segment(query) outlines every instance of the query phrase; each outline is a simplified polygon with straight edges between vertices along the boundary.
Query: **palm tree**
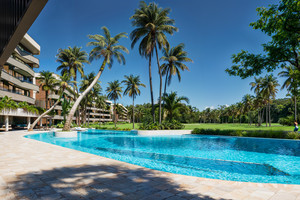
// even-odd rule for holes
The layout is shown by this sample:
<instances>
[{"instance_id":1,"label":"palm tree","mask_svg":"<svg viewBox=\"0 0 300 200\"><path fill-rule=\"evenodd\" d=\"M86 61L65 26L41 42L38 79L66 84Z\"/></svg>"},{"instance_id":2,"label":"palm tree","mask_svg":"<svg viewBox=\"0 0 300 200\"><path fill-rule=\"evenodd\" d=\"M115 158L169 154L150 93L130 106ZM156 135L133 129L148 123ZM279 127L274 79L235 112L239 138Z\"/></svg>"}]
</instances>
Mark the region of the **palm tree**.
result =
<instances>
[{"instance_id":1,"label":"palm tree","mask_svg":"<svg viewBox=\"0 0 300 200\"><path fill-rule=\"evenodd\" d=\"M281 77L287 78L286 79L281 88L282 89L287 88L288 92L289 92L292 94L294 101L294 120L297 121L297 98L299 91L299 70L294 66L286 66L284 67L285 71L280 72L278 75Z\"/></svg>"},{"instance_id":2,"label":"palm tree","mask_svg":"<svg viewBox=\"0 0 300 200\"><path fill-rule=\"evenodd\" d=\"M269 74L271 75L266 75L263 80L262 88L262 92L263 96L267 98L268 106L268 112L269 126L271 126L271 119L270 104L273 98L274 100L276 95L276 94L278 91L277 86L278 88L279 84L276 77L273 76L273 74Z\"/></svg>"},{"instance_id":3,"label":"palm tree","mask_svg":"<svg viewBox=\"0 0 300 200\"><path fill-rule=\"evenodd\" d=\"M56 85L58 86L59 90L58 92L59 96L58 100L47 110L36 119L32 124L28 130L29 131L33 131L33 129L40 119L41 119L46 115L52 111L55 107L61 100L64 95L64 91L69 87L70 83L74 83L70 80L70 76L66 73L62 76L60 76L58 80L56 78Z\"/></svg>"},{"instance_id":4,"label":"palm tree","mask_svg":"<svg viewBox=\"0 0 300 200\"><path fill-rule=\"evenodd\" d=\"M169 45L163 49L163 55L160 59L166 63L161 64L162 75L164 75L167 77L165 78L164 95L166 92L167 84L169 85L171 84L172 76L178 75L177 76L180 83L181 80L181 76L180 71L188 70L189 72L189 68L183 63L186 62L192 62L192 60L191 59L187 57L187 52L182 49L184 49L184 45L185 44L181 43L178 45L170 49ZM163 104L163 111L164 109L164 102Z\"/></svg>"},{"instance_id":5,"label":"palm tree","mask_svg":"<svg viewBox=\"0 0 300 200\"><path fill-rule=\"evenodd\" d=\"M134 100L138 94L139 95L140 95L140 91L139 87L142 86L142 87L146 87L142 82L141 84L140 78L139 76L135 76L131 75L129 76L125 75L125 80L121 81L126 85L126 87L124 91L124 95L127 95L127 93L129 97L132 97L133 101L132 107L133 125L133 130L134 128L134 124L135 120L134 115Z\"/></svg>"},{"instance_id":6,"label":"palm tree","mask_svg":"<svg viewBox=\"0 0 300 200\"><path fill-rule=\"evenodd\" d=\"M83 99L94 86L97 82L101 75L107 63L110 69L111 68L113 64L114 59L118 59L116 60L121 64L125 64L125 58L121 51L128 53L128 49L121 45L120 46L118 40L122 38L126 37L126 33L120 33L115 36L116 37L111 37L109 30L105 27L102 27L104 34L103 36L98 34L94 35L89 35L88 37L94 41L88 43L87 45L90 46L94 46L90 53L90 61L97 60L103 58L103 61L101 66L98 72L93 81L87 89L83 92L81 94L75 102L68 116L65 124L63 130L65 131L69 131L72 119L73 116L82 99Z\"/></svg>"},{"instance_id":7,"label":"palm tree","mask_svg":"<svg viewBox=\"0 0 300 200\"><path fill-rule=\"evenodd\" d=\"M242 99L243 105L244 103L244 109L243 107L244 113L248 113L248 116L249 118L248 122L251 126L251 113L250 113L252 109L253 105L253 101L254 97L252 95L248 94L246 94Z\"/></svg>"},{"instance_id":8,"label":"palm tree","mask_svg":"<svg viewBox=\"0 0 300 200\"><path fill-rule=\"evenodd\" d=\"M36 78L40 81L40 87L41 85L42 89L45 93L45 109L48 109L48 104L49 98L48 100L49 93L50 91L54 91L54 89L56 85L57 81L55 77L54 77L52 72L48 71L41 71L40 74L40 76Z\"/></svg>"},{"instance_id":9,"label":"palm tree","mask_svg":"<svg viewBox=\"0 0 300 200\"><path fill-rule=\"evenodd\" d=\"M151 98L153 122L155 121L154 102L152 85L151 64L151 59L153 55L155 50L157 61L159 75L160 79L159 102L159 123L161 123L161 115L162 83L162 75L158 56L158 52L157 48L161 49L163 46L167 46L168 44L167 38L165 34L173 34L173 32L179 30L173 26L176 22L174 20L168 17L170 10L169 8L165 9L161 8L160 9L156 3L151 3L150 2L148 6L144 1L141 1L138 9L136 9L134 14L129 18L132 19L132 25L137 28L131 32L130 37L132 41L131 47L133 48L138 41L141 40L139 47L139 51L140 55L149 59L149 77Z\"/></svg>"},{"instance_id":10,"label":"palm tree","mask_svg":"<svg viewBox=\"0 0 300 200\"><path fill-rule=\"evenodd\" d=\"M167 118L170 120L174 119L173 118L174 112L183 105L181 102L184 101L187 103L189 103L189 99L187 97L183 96L177 96L177 94L176 92L172 92L168 94L166 94L163 96L163 100L166 102L165 106L165 110L166 108L168 115L167 113Z\"/></svg>"},{"instance_id":11,"label":"palm tree","mask_svg":"<svg viewBox=\"0 0 300 200\"><path fill-rule=\"evenodd\" d=\"M5 109L16 109L18 108L18 104L13 100L12 101L11 97L5 96L1 99L0 103L1 101L1 107L0 105L1 109L0 110Z\"/></svg>"},{"instance_id":12,"label":"palm tree","mask_svg":"<svg viewBox=\"0 0 300 200\"><path fill-rule=\"evenodd\" d=\"M81 50L81 47L73 46L75 47L69 47L66 49L59 49L58 52L57 57L57 61L62 65L58 66L57 71L61 71L61 75L63 75L66 73L70 74L74 81L74 89L75 99L74 97L75 101L79 93L77 85L77 72L79 72L83 77L84 73L83 68L84 67L84 63L90 63L87 59L87 54L86 52ZM77 120L77 124L80 124L79 113L79 111L77 111L77 115L76 120Z\"/></svg>"},{"instance_id":13,"label":"palm tree","mask_svg":"<svg viewBox=\"0 0 300 200\"><path fill-rule=\"evenodd\" d=\"M114 118L115 128L116 126L117 119L116 117L117 111L116 113L117 106L116 102L119 98L119 97L123 96L121 94L122 90L121 83L117 80L116 80L112 82L108 82L109 86L107 87L106 92L108 93L107 96L109 99L114 101Z\"/></svg>"}]
</instances>

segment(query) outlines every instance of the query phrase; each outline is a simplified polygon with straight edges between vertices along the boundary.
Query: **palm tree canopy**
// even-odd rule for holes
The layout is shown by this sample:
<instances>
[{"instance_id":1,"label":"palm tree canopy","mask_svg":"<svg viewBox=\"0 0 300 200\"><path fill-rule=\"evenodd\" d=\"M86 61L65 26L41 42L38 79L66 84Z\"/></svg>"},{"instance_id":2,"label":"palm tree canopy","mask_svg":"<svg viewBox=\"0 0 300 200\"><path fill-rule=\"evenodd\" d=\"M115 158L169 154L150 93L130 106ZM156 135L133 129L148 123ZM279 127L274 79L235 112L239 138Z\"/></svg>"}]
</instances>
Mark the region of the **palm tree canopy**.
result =
<instances>
[{"instance_id":1,"label":"palm tree canopy","mask_svg":"<svg viewBox=\"0 0 300 200\"><path fill-rule=\"evenodd\" d=\"M87 46L94 46L89 55L90 61L94 61L92 60L97 59L103 58L110 68L112 67L114 59L118 59L117 60L120 64L124 64L126 63L125 58L121 51L128 53L129 53L128 49L125 47L121 45L119 45L119 40L122 38L127 38L126 33L124 32L120 33L113 37L111 37L111 35L108 29L104 25L101 29L103 30L104 34L105 35L94 34L96 35L88 35L89 39L91 39L94 41L88 42Z\"/></svg>"},{"instance_id":2,"label":"palm tree canopy","mask_svg":"<svg viewBox=\"0 0 300 200\"><path fill-rule=\"evenodd\" d=\"M281 88L281 89L288 88L286 89L290 92L296 93L297 89L298 91L299 83L299 70L294 66L286 66L284 67L285 71L282 71L278 73L279 76L285 78L286 78Z\"/></svg>"},{"instance_id":3,"label":"palm tree canopy","mask_svg":"<svg viewBox=\"0 0 300 200\"><path fill-rule=\"evenodd\" d=\"M172 76L177 75L179 81L181 81L181 77L180 70L185 71L183 70L188 70L189 72L189 68L182 62L194 62L189 58L187 56L187 52L182 49L184 49L184 45L185 44L181 43L180 44L170 49L170 46L165 47L163 50L163 55L161 58L161 60L165 62L161 66L163 76L164 75L168 74L168 78L167 76L168 81L168 85L170 85Z\"/></svg>"},{"instance_id":4,"label":"palm tree canopy","mask_svg":"<svg viewBox=\"0 0 300 200\"><path fill-rule=\"evenodd\" d=\"M84 75L82 81L81 79L80 87L80 91L82 92L86 90L89 85L91 85L91 84L95 78L95 73L93 72L89 73L88 75ZM99 93L101 90L100 81L96 81L98 82L96 83L91 91L92 92Z\"/></svg>"},{"instance_id":5,"label":"palm tree canopy","mask_svg":"<svg viewBox=\"0 0 300 200\"><path fill-rule=\"evenodd\" d=\"M142 87L146 87L140 80L140 76L135 76L131 75L129 76L125 75L125 80L121 81L126 85L126 87L124 91L124 95L128 95L127 94L131 97L135 98L138 95L140 95L140 91L139 87L142 86Z\"/></svg>"},{"instance_id":6,"label":"palm tree canopy","mask_svg":"<svg viewBox=\"0 0 300 200\"><path fill-rule=\"evenodd\" d=\"M48 71L41 71L40 74L40 76L36 78L40 81L40 86L42 86L42 90L47 92L50 91L54 90L54 88L57 84L57 81L55 77L54 77L52 72Z\"/></svg>"},{"instance_id":7,"label":"palm tree canopy","mask_svg":"<svg viewBox=\"0 0 300 200\"><path fill-rule=\"evenodd\" d=\"M81 47L74 46L73 48L71 47L66 48L68 49L59 49L58 51L57 58L57 62L61 63L60 64L60 66L58 66L57 71L60 71L61 69L61 75L64 75L65 73L69 73L72 78L76 81L75 79L77 78L77 71L79 71L82 77L84 73L83 69L84 65L82 64L87 63L89 63L87 56L88 55L85 51L81 50Z\"/></svg>"},{"instance_id":8,"label":"palm tree canopy","mask_svg":"<svg viewBox=\"0 0 300 200\"><path fill-rule=\"evenodd\" d=\"M270 98L275 99L275 96L278 91L277 86L278 88L279 84L277 78L272 74L268 75L266 75L263 80L262 89L262 94L266 97Z\"/></svg>"},{"instance_id":9,"label":"palm tree canopy","mask_svg":"<svg viewBox=\"0 0 300 200\"><path fill-rule=\"evenodd\" d=\"M122 95L121 96L122 90L121 84L118 80L114 80L116 81L108 82L109 86L107 87L106 92L108 93L107 96L110 100L114 100L115 101L121 97Z\"/></svg>"},{"instance_id":10,"label":"palm tree canopy","mask_svg":"<svg viewBox=\"0 0 300 200\"><path fill-rule=\"evenodd\" d=\"M251 90L255 90L254 91L257 95L261 92L261 88L263 83L263 79L262 77L256 78L258 77L254 77L255 81L250 83L251 87Z\"/></svg>"},{"instance_id":11,"label":"palm tree canopy","mask_svg":"<svg viewBox=\"0 0 300 200\"><path fill-rule=\"evenodd\" d=\"M186 101L184 102L189 103L189 99L187 97L183 96L177 96L177 94L176 92L172 92L168 94L164 94L163 98L162 98L165 102L165 108L170 116L171 118L173 113L179 108L183 105L182 102L182 101Z\"/></svg>"},{"instance_id":12,"label":"palm tree canopy","mask_svg":"<svg viewBox=\"0 0 300 200\"><path fill-rule=\"evenodd\" d=\"M144 1L141 1L138 9L136 9L134 14L129 18L134 21L132 21L132 26L137 27L131 32L130 37L132 41L131 48L133 48L138 41L141 40L139 47L139 51L140 55L148 57L153 50L156 44L157 44L160 49L164 46L167 46L168 44L167 38L165 34L167 33L172 35L174 31L179 31L175 26L174 28L175 21L168 17L170 10L169 8L164 9L159 7L156 3L151 3L150 2L148 6Z\"/></svg>"}]
</instances>

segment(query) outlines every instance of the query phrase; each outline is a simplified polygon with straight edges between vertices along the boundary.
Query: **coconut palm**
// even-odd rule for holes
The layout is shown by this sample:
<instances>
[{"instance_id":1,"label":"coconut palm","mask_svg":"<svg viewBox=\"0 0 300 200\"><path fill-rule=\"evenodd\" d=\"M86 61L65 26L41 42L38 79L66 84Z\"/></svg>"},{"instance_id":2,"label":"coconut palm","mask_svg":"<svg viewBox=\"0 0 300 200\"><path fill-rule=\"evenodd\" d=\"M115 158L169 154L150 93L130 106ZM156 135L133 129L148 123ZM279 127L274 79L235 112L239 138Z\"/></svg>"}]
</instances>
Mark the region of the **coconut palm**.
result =
<instances>
[{"instance_id":1,"label":"coconut palm","mask_svg":"<svg viewBox=\"0 0 300 200\"><path fill-rule=\"evenodd\" d=\"M33 131L33 129L38 122L46 115L52 111L59 102L61 102L62 97L64 96L64 91L65 93L66 88L70 87L70 84L75 82L72 82L70 77L66 72L64 75L59 77L59 79L56 79L56 85L58 86L59 90L58 92L59 96L58 100L47 110L36 119L32 124L28 130L29 131Z\"/></svg>"},{"instance_id":2,"label":"coconut palm","mask_svg":"<svg viewBox=\"0 0 300 200\"><path fill-rule=\"evenodd\" d=\"M132 41L131 47L133 48L138 41L141 40L139 47L139 51L140 55L149 59L149 76L151 99L152 109L153 123L155 120L155 114L153 92L152 86L151 63L151 59L155 51L156 56L157 60L158 70L160 79L159 102L159 121L161 124L161 115L162 83L162 75L158 55L158 48L160 49L164 46L168 45L166 34L173 34L173 32L179 30L173 26L175 22L173 19L169 18L170 8L165 9L161 8L155 3L151 3L150 2L148 6L144 1L141 1L138 9L136 9L134 14L129 18L133 20L132 25L136 28L131 32L130 37Z\"/></svg>"},{"instance_id":3,"label":"coconut palm","mask_svg":"<svg viewBox=\"0 0 300 200\"><path fill-rule=\"evenodd\" d=\"M180 108L183 104L182 103L182 101L186 101L184 102L189 103L189 99L187 97L183 96L177 96L177 94L176 92L172 92L168 94L166 94L163 96L163 100L166 102L165 107L165 108L167 112L167 118L172 121L174 113L178 110L176 109Z\"/></svg>"},{"instance_id":4,"label":"coconut palm","mask_svg":"<svg viewBox=\"0 0 300 200\"><path fill-rule=\"evenodd\" d=\"M117 119L116 117L117 111L116 113L117 106L116 102L122 95L121 96L122 90L121 84L118 80L114 80L116 81L108 82L109 86L107 87L106 92L108 93L107 96L109 99L114 101L114 118L115 128L116 126Z\"/></svg>"},{"instance_id":5,"label":"coconut palm","mask_svg":"<svg viewBox=\"0 0 300 200\"><path fill-rule=\"evenodd\" d=\"M281 71L278 75L281 77L286 78L281 88L282 89L287 88L288 92L290 92L294 101L294 119L296 122L297 118L297 98L299 91L299 70L294 66L286 66L284 67L285 71Z\"/></svg>"},{"instance_id":6,"label":"coconut palm","mask_svg":"<svg viewBox=\"0 0 300 200\"><path fill-rule=\"evenodd\" d=\"M189 71L189 68L183 63L186 62L192 62L192 60L191 59L187 57L187 52L182 49L184 49L184 45L185 44L181 43L178 45L170 49L169 45L163 49L163 55L160 59L165 62L161 65L162 75L165 75L165 79L164 94L166 93L167 84L169 85L171 84L172 76L178 75L177 76L180 83L181 80L181 75L180 70L182 71L186 70ZM163 111L164 109L164 102L163 104Z\"/></svg>"},{"instance_id":7,"label":"coconut palm","mask_svg":"<svg viewBox=\"0 0 300 200\"><path fill-rule=\"evenodd\" d=\"M16 109L18 108L18 104L13 100L12 101L11 97L5 96L1 99L0 103L1 101L1 108L4 109Z\"/></svg>"},{"instance_id":8,"label":"coconut palm","mask_svg":"<svg viewBox=\"0 0 300 200\"><path fill-rule=\"evenodd\" d=\"M115 36L116 37L111 37L111 35L109 31L106 27L102 27L102 29L104 33L104 35L98 35L100 34L93 35L89 35L88 37L93 40L86 45L95 47L91 50L90 54L90 61L102 59L103 57L103 61L101 67L100 67L98 72L93 81L90 85L85 91L81 93L77 100L75 102L68 116L65 124L63 130L65 131L69 131L72 119L73 116L77 108L82 100L94 86L97 82L101 75L106 65L107 64L109 68L111 68L113 64L114 59L118 59L116 60L121 64L125 64L125 58L121 51L128 53L128 49L121 45L119 45L119 40L122 38L126 37L126 33L120 33Z\"/></svg>"},{"instance_id":9,"label":"coconut palm","mask_svg":"<svg viewBox=\"0 0 300 200\"><path fill-rule=\"evenodd\" d=\"M146 87L142 82L141 84L140 78L139 76L135 76L131 75L129 76L125 75L125 80L121 81L126 85L126 87L124 91L124 95L127 95L133 99L132 109L133 123L133 130L134 128L135 117L134 110L134 100L138 94L139 95L140 95L140 91L139 87L142 86L142 87Z\"/></svg>"},{"instance_id":10,"label":"coconut palm","mask_svg":"<svg viewBox=\"0 0 300 200\"><path fill-rule=\"evenodd\" d=\"M252 95L248 94L246 94L242 99L242 101L244 105L243 110L245 114L248 113L248 116L249 118L248 122L251 126L251 115L250 111L251 112L253 107L253 103L254 97Z\"/></svg>"},{"instance_id":11,"label":"coconut palm","mask_svg":"<svg viewBox=\"0 0 300 200\"><path fill-rule=\"evenodd\" d=\"M268 114L269 126L271 126L271 120L270 103L271 103L273 99L275 99L276 94L278 91L277 86L278 88L279 84L276 77L273 76L273 74L269 74L271 75L266 75L263 80L262 87L262 91L261 91L263 96L267 99L268 107Z\"/></svg>"},{"instance_id":12,"label":"coconut palm","mask_svg":"<svg viewBox=\"0 0 300 200\"><path fill-rule=\"evenodd\" d=\"M77 72L79 72L83 77L84 73L83 68L84 67L84 63L90 63L87 59L87 54L86 52L81 50L81 47L73 46L75 47L69 47L66 49L59 49L58 52L57 57L57 61L62 65L58 66L57 71L61 71L61 75L63 75L66 73L70 74L74 81L74 95L75 93L74 99L76 100L77 97L79 93L78 91L77 82ZM77 110L77 123L80 124L79 116L79 112Z\"/></svg>"},{"instance_id":13,"label":"coconut palm","mask_svg":"<svg viewBox=\"0 0 300 200\"><path fill-rule=\"evenodd\" d=\"M48 104L49 98L48 100L49 93L50 91L54 91L55 85L56 87L57 81L55 77L54 77L52 72L48 71L41 71L40 74L40 76L36 78L39 80L41 88L45 93L45 109L48 109Z\"/></svg>"}]
</instances>

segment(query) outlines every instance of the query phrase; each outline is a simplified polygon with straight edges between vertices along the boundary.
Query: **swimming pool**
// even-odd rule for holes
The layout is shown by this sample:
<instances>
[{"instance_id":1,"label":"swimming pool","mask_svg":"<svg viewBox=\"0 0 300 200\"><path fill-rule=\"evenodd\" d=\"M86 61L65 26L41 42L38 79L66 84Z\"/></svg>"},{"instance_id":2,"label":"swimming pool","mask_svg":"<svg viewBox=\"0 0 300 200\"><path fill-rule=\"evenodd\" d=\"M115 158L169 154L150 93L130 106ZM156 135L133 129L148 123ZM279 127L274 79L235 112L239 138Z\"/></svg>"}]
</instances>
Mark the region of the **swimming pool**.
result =
<instances>
[{"instance_id":1,"label":"swimming pool","mask_svg":"<svg viewBox=\"0 0 300 200\"><path fill-rule=\"evenodd\" d=\"M220 136L189 135L169 136L138 136L136 132L95 130L89 130L85 132L78 132L77 137L67 138L55 137L55 133L45 133L29 135L25 137L61 146L85 152L130 163L149 168L179 174L208 178L236 181L271 183L300 184L300 141L271 139L249 138L244 138Z\"/></svg>"}]
</instances>

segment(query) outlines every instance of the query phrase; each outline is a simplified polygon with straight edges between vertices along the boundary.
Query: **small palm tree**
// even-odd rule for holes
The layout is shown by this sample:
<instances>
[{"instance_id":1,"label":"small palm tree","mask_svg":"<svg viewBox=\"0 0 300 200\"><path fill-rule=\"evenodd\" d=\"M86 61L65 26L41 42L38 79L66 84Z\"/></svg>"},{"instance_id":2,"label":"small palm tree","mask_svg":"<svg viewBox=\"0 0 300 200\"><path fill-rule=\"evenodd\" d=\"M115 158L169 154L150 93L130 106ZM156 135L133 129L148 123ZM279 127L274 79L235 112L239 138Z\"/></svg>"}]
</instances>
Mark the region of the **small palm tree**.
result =
<instances>
[{"instance_id":1,"label":"small palm tree","mask_svg":"<svg viewBox=\"0 0 300 200\"><path fill-rule=\"evenodd\" d=\"M175 21L168 16L170 12L169 8L165 9L161 8L155 3L151 3L150 2L148 6L144 1L141 1L138 9L136 9L134 14L129 18L132 19L132 25L137 28L131 32L130 37L132 41L131 47L133 48L138 41L141 40L139 47L139 51L140 55L149 59L149 72L150 88L151 96L152 110L153 122L155 121L154 104L153 91L152 86L151 63L151 59L155 51L157 62L160 80L159 101L159 121L161 124L161 110L162 88L162 75L158 56L158 52L157 48L161 49L163 47L168 45L166 34L172 34L179 29L174 27Z\"/></svg>"},{"instance_id":2,"label":"small palm tree","mask_svg":"<svg viewBox=\"0 0 300 200\"><path fill-rule=\"evenodd\" d=\"M50 91L54 91L55 86L57 86L57 81L53 75L53 73L49 71L41 71L40 74L40 76L36 78L40 81L40 87L41 85L42 89L45 93L45 109L48 109L48 104L49 98L48 100L49 93Z\"/></svg>"},{"instance_id":3,"label":"small palm tree","mask_svg":"<svg viewBox=\"0 0 300 200\"><path fill-rule=\"evenodd\" d=\"M116 102L122 95L121 96L122 90L121 83L117 80L108 83L109 85L106 90L107 94L108 92L107 96L109 99L114 101L114 118L115 128L116 126L117 119L116 116L117 112L116 111L117 106Z\"/></svg>"},{"instance_id":4,"label":"small palm tree","mask_svg":"<svg viewBox=\"0 0 300 200\"><path fill-rule=\"evenodd\" d=\"M250 113L253 107L253 103L254 97L252 96L253 95L247 94L242 98L242 102L244 105L243 110L245 114L248 113L249 120L248 122L251 126L251 113Z\"/></svg>"},{"instance_id":5,"label":"small palm tree","mask_svg":"<svg viewBox=\"0 0 300 200\"><path fill-rule=\"evenodd\" d=\"M124 91L124 95L127 95L133 99L132 109L133 123L133 130L134 128L134 124L135 120L134 115L135 117L134 110L134 100L138 94L139 95L140 95L140 91L139 87L142 86L142 87L146 87L142 82L141 84L140 78L139 76L135 76L131 75L129 76L125 75L125 80L121 81L126 85L126 87Z\"/></svg>"},{"instance_id":6,"label":"small palm tree","mask_svg":"<svg viewBox=\"0 0 300 200\"><path fill-rule=\"evenodd\" d=\"M104 35L98 35L100 34L92 35L87 36L94 41L87 43L89 44L86 45L95 47L91 50L90 55L90 61L97 60L103 58L103 61L101 66L95 78L88 88L83 92L81 94L75 102L68 116L65 124L63 130L65 131L69 131L70 129L72 118L73 117L76 110L83 98L85 97L98 81L107 63L110 69L111 68L113 64L113 60L116 59L121 64L125 64L125 58L121 51L128 53L128 49L121 45L119 45L119 40L122 38L126 37L126 33L120 33L115 36L116 37L111 37L111 35L109 31L106 27L102 27L102 29L104 33Z\"/></svg>"},{"instance_id":7,"label":"small palm tree","mask_svg":"<svg viewBox=\"0 0 300 200\"><path fill-rule=\"evenodd\" d=\"M174 119L173 118L173 116L177 109L181 107L182 105L182 103L180 102L185 101L187 103L189 103L189 99L188 98L184 96L180 96L178 97L176 92L171 92L170 94L166 94L163 96L163 100L166 102L165 107L166 110L168 114L167 113L167 118L170 120Z\"/></svg>"},{"instance_id":8,"label":"small palm tree","mask_svg":"<svg viewBox=\"0 0 300 200\"><path fill-rule=\"evenodd\" d=\"M299 94L299 84L300 86L299 77L299 70L294 66L286 66L284 67L285 71L281 71L278 75L281 77L286 78L281 88L282 89L287 88L288 92L290 92L294 101L294 111L295 109L294 115L294 119L296 122L297 118L297 97Z\"/></svg>"}]
</instances>

